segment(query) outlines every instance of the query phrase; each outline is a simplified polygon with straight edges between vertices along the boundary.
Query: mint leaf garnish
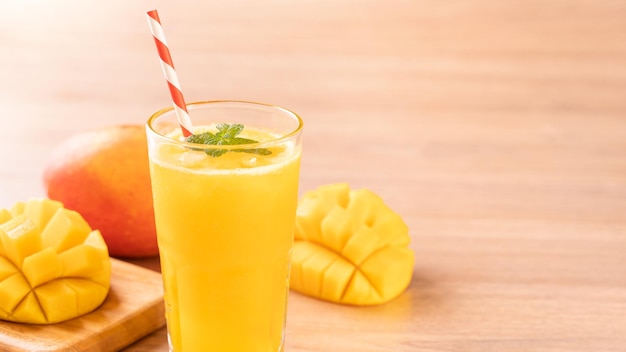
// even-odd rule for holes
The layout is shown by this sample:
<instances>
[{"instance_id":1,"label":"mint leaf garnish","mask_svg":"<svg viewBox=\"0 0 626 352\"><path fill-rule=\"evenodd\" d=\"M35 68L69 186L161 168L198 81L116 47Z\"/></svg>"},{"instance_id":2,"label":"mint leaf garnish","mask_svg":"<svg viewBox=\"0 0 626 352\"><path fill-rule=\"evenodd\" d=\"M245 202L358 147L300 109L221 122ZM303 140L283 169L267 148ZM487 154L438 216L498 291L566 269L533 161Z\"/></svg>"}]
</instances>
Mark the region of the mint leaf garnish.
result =
<instances>
[{"instance_id":1,"label":"mint leaf garnish","mask_svg":"<svg viewBox=\"0 0 626 352\"><path fill-rule=\"evenodd\" d=\"M215 133L207 132L192 135L185 138L186 142L210 145L238 145L259 143L258 141L237 136L243 131L244 127L242 124L229 124L221 123L216 125L218 132ZM263 155L271 155L271 150L264 148L255 148L251 149L232 149L233 152L242 152ZM207 149L205 151L207 155L214 157L218 157L229 151L224 149Z\"/></svg>"}]
</instances>

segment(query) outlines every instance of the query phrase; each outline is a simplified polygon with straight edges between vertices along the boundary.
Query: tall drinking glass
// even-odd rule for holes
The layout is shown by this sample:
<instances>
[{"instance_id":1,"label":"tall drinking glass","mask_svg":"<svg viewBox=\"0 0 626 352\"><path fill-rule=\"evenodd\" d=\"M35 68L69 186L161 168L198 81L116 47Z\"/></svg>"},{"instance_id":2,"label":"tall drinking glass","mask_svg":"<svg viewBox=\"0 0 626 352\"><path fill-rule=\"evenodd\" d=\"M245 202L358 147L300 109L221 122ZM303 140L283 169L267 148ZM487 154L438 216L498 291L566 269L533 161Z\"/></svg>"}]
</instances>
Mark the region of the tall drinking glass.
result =
<instances>
[{"instance_id":1,"label":"tall drinking glass","mask_svg":"<svg viewBox=\"0 0 626 352\"><path fill-rule=\"evenodd\" d=\"M194 135L209 131L214 137L252 139L259 143L232 145L210 145L185 142L181 135L175 112L170 108L156 112L147 122L148 146L156 225L164 287L168 336L171 351L266 352L283 351L290 259L295 222L303 124L299 116L283 108L257 103L237 101L209 101L187 104L194 126ZM235 130L243 125L240 134L219 135L220 131Z\"/></svg>"}]
</instances>

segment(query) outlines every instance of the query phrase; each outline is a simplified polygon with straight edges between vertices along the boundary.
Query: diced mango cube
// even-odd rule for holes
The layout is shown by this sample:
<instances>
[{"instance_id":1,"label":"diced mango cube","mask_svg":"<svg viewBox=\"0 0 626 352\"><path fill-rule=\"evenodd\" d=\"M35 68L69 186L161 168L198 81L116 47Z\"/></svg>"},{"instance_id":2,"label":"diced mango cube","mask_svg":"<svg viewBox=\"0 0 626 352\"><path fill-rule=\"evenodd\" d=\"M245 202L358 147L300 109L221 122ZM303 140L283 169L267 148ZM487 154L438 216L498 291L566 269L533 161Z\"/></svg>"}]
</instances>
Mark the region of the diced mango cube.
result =
<instances>
[{"instance_id":1,"label":"diced mango cube","mask_svg":"<svg viewBox=\"0 0 626 352\"><path fill-rule=\"evenodd\" d=\"M62 268L63 276L70 277L88 277L94 272L99 271L103 265L101 258L101 252L96 248L83 244L64 251L58 255Z\"/></svg>"},{"instance_id":2,"label":"diced mango cube","mask_svg":"<svg viewBox=\"0 0 626 352\"><path fill-rule=\"evenodd\" d=\"M370 282L377 290L381 297L394 297L409 285L413 270L414 262L414 255L412 251L405 247L389 247L384 251L380 251L375 253L366 261L361 266L361 272L366 275ZM389 258L394 258L394 260L389 260Z\"/></svg>"},{"instance_id":3,"label":"diced mango cube","mask_svg":"<svg viewBox=\"0 0 626 352\"><path fill-rule=\"evenodd\" d=\"M10 315L14 321L18 321L34 323L39 324L46 324L46 318L42 310L38 299L32 290L18 305Z\"/></svg>"},{"instance_id":4,"label":"diced mango cube","mask_svg":"<svg viewBox=\"0 0 626 352\"><path fill-rule=\"evenodd\" d=\"M348 213L347 210L337 205L336 205L328 211L325 217L320 220L321 236L316 242L322 243L326 246L337 252L341 252L347 241L349 240L357 225L351 218Z\"/></svg>"},{"instance_id":5,"label":"diced mango cube","mask_svg":"<svg viewBox=\"0 0 626 352\"><path fill-rule=\"evenodd\" d=\"M295 242L293 247L290 286L294 290L310 296L338 303L357 305L369 305L385 303L401 294L410 285L414 264L414 252L408 248L410 241L408 228L400 216L389 208L380 197L369 190L352 190L346 183L321 186L316 190L305 193L299 202L296 217Z\"/></svg>"},{"instance_id":6,"label":"diced mango cube","mask_svg":"<svg viewBox=\"0 0 626 352\"><path fill-rule=\"evenodd\" d=\"M370 225L378 215L379 208L383 205L382 199L369 190L365 189L351 191L348 204L345 209L350 213L350 217L355 223L360 224Z\"/></svg>"},{"instance_id":7,"label":"diced mango cube","mask_svg":"<svg viewBox=\"0 0 626 352\"><path fill-rule=\"evenodd\" d=\"M16 266L5 257L0 254L0 281L20 271L19 270L19 269L15 267Z\"/></svg>"},{"instance_id":8,"label":"diced mango cube","mask_svg":"<svg viewBox=\"0 0 626 352\"><path fill-rule=\"evenodd\" d=\"M382 299L380 294L376 292L376 287L361 271L356 271L350 282L343 299L347 303L355 305L363 305L372 304L372 302L380 303Z\"/></svg>"},{"instance_id":9,"label":"diced mango cube","mask_svg":"<svg viewBox=\"0 0 626 352\"><path fill-rule=\"evenodd\" d=\"M342 300L342 297L345 293L346 287L355 271L354 265L337 254L334 260L325 270L323 274L323 280L322 289L320 293L320 298L331 301L337 302Z\"/></svg>"},{"instance_id":10,"label":"diced mango cube","mask_svg":"<svg viewBox=\"0 0 626 352\"><path fill-rule=\"evenodd\" d=\"M82 298L77 300L77 310L78 316L92 311L93 307L99 305L104 300L108 293L108 287L107 287L96 281L77 279L72 279L68 278L63 282L76 293L76 296Z\"/></svg>"},{"instance_id":11,"label":"diced mango cube","mask_svg":"<svg viewBox=\"0 0 626 352\"><path fill-rule=\"evenodd\" d=\"M304 292L312 292L319 296L322 292L323 280L323 273L326 268L330 266L337 255L323 247L318 247L315 252L299 265L301 266L302 277L307 279L302 281Z\"/></svg>"},{"instance_id":12,"label":"diced mango cube","mask_svg":"<svg viewBox=\"0 0 626 352\"><path fill-rule=\"evenodd\" d=\"M381 241L380 246L390 245L405 247L409 245L410 237L405 235L409 231L407 226L399 215L388 208L385 207L380 209L380 213L374 220L373 224L371 225L371 229L376 232L386 234L386 236L379 237Z\"/></svg>"},{"instance_id":13,"label":"diced mango cube","mask_svg":"<svg viewBox=\"0 0 626 352\"><path fill-rule=\"evenodd\" d=\"M11 312L19 303L32 289L24 277L24 276L19 273L15 273L0 282L0 308L7 312Z\"/></svg>"},{"instance_id":14,"label":"diced mango cube","mask_svg":"<svg viewBox=\"0 0 626 352\"><path fill-rule=\"evenodd\" d=\"M67 320L79 316L77 309L77 302L79 298L74 290L66 284L64 280L56 280L49 282L34 289L34 291L43 310L46 314L48 322L58 322Z\"/></svg>"},{"instance_id":15,"label":"diced mango cube","mask_svg":"<svg viewBox=\"0 0 626 352\"><path fill-rule=\"evenodd\" d=\"M51 218L41 233L42 244L47 247L54 247L59 254L68 249L83 243L92 230L88 223L84 220L80 214L75 211L64 209L59 209Z\"/></svg>"},{"instance_id":16,"label":"diced mango cube","mask_svg":"<svg viewBox=\"0 0 626 352\"><path fill-rule=\"evenodd\" d=\"M322 220L326 215L336 204L343 208L347 205L349 190L348 184L337 184L320 187L317 192L301 199L297 207L296 228L299 230L295 232L296 239L302 239L316 241L320 241L321 231L320 227ZM298 236L307 236L306 238Z\"/></svg>"},{"instance_id":17,"label":"diced mango cube","mask_svg":"<svg viewBox=\"0 0 626 352\"><path fill-rule=\"evenodd\" d=\"M28 218L35 223L41 231L51 219L58 209L64 208L61 202L45 199L34 199L24 204L23 214Z\"/></svg>"},{"instance_id":18,"label":"diced mango cube","mask_svg":"<svg viewBox=\"0 0 626 352\"><path fill-rule=\"evenodd\" d=\"M308 241L296 241L293 245L291 260L291 266L289 282L290 287L299 291L303 291L303 283L301 265L306 259L316 251L316 246ZM295 251L295 247L302 247L297 249Z\"/></svg>"},{"instance_id":19,"label":"diced mango cube","mask_svg":"<svg viewBox=\"0 0 626 352\"><path fill-rule=\"evenodd\" d=\"M363 226L354 232L352 236L344 247L341 253L353 264L358 267L374 253L380 246L380 235L366 226Z\"/></svg>"},{"instance_id":20,"label":"diced mango cube","mask_svg":"<svg viewBox=\"0 0 626 352\"><path fill-rule=\"evenodd\" d=\"M0 241L2 245L4 255L18 267L21 267L23 259L32 254L38 252L41 248L41 238L37 226L29 219L22 215L18 215L8 221L0 225Z\"/></svg>"},{"instance_id":21,"label":"diced mango cube","mask_svg":"<svg viewBox=\"0 0 626 352\"><path fill-rule=\"evenodd\" d=\"M31 287L36 287L48 281L54 280L61 276L62 270L62 266L54 248L48 246L48 248L33 254L25 258L22 265L22 272L28 281Z\"/></svg>"},{"instance_id":22,"label":"diced mango cube","mask_svg":"<svg viewBox=\"0 0 626 352\"><path fill-rule=\"evenodd\" d=\"M93 230L87 237L84 243L84 244L92 247L97 249L107 256L108 258L108 248L99 230Z\"/></svg>"}]
</instances>

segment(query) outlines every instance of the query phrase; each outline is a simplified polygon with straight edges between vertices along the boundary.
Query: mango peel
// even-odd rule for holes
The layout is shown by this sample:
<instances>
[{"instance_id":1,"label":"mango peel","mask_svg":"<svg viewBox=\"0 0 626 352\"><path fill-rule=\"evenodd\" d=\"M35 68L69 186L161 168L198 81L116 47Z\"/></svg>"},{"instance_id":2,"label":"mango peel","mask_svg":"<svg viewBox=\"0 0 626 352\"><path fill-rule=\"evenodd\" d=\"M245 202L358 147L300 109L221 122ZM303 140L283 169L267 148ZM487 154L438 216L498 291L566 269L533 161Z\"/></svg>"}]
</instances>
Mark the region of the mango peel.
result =
<instances>
[{"instance_id":1,"label":"mango peel","mask_svg":"<svg viewBox=\"0 0 626 352\"><path fill-rule=\"evenodd\" d=\"M62 203L47 199L34 199L17 203L10 209L0 209L0 320L22 323L41 324L50 324L65 321L93 311L104 302L110 288L111 264L107 247L99 231L91 228L79 213L64 208Z\"/></svg>"},{"instance_id":2,"label":"mango peel","mask_svg":"<svg viewBox=\"0 0 626 352\"><path fill-rule=\"evenodd\" d=\"M402 293L408 286L412 278L414 263L414 252L408 248L410 241L407 226L401 217L387 206L379 196L367 189L352 190L346 182L322 186L305 194L299 199L296 217L295 239L292 255L292 263L290 277L290 288L303 294L320 299L342 304L362 306L380 304L390 301Z\"/></svg>"}]
</instances>

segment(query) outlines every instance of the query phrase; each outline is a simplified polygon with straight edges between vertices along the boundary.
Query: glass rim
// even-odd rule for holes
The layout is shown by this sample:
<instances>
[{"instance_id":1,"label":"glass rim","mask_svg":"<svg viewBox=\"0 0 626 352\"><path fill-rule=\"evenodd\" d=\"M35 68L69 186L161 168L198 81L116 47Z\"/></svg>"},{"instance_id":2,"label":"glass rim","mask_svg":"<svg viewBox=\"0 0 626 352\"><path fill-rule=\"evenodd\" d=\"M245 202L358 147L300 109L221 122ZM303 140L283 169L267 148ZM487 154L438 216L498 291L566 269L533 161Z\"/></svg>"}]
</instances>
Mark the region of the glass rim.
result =
<instances>
[{"instance_id":1,"label":"glass rim","mask_svg":"<svg viewBox=\"0 0 626 352\"><path fill-rule=\"evenodd\" d=\"M296 136L302 132L304 123L301 117L296 113L290 110L277 105L244 100L203 100L186 103L187 107L190 108L215 104L226 104L230 103L268 108L274 109L285 113L293 118L297 123L297 127L289 132L282 134L278 137L256 143L233 145L212 145L182 141L168 137L157 131L153 126L154 122L160 117L171 112L175 114L175 107L171 106L160 109L151 115L147 120L146 125L149 132L158 138L190 148L199 149L224 150L239 149L252 149L284 142ZM174 116L176 121L178 117Z\"/></svg>"}]
</instances>

